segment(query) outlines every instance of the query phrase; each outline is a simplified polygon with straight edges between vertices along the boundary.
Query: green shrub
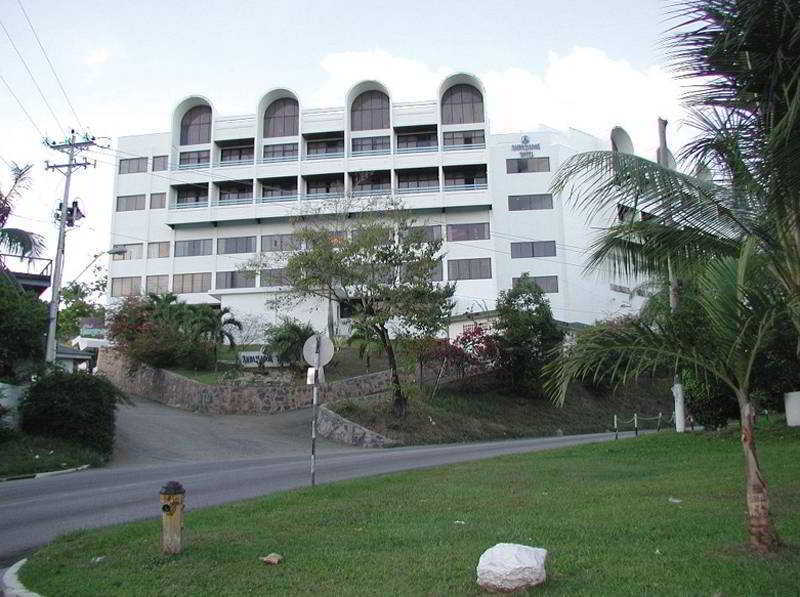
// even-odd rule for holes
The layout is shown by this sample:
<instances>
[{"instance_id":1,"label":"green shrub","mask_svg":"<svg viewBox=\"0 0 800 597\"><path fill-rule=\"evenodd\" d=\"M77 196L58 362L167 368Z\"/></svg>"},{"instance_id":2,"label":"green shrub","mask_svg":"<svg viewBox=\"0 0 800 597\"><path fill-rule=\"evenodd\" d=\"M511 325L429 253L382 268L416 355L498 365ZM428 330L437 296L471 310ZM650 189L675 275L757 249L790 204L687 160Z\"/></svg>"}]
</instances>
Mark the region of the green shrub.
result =
<instances>
[{"instance_id":1,"label":"green shrub","mask_svg":"<svg viewBox=\"0 0 800 597\"><path fill-rule=\"evenodd\" d=\"M10 425L7 421L5 417L7 417L11 411L10 409L0 404L0 444L10 439L13 434L13 432ZM2 392L0 392L0 399L2 396Z\"/></svg>"},{"instance_id":2,"label":"green shrub","mask_svg":"<svg viewBox=\"0 0 800 597\"><path fill-rule=\"evenodd\" d=\"M118 401L127 400L113 384L103 376L89 374L84 372L68 373L58 370L53 370L41 376L29 386L22 398L19 408L21 430L29 434L66 439L110 456L113 446L115 427L115 412Z\"/></svg>"},{"instance_id":3,"label":"green shrub","mask_svg":"<svg viewBox=\"0 0 800 597\"><path fill-rule=\"evenodd\" d=\"M44 337L47 331L48 320L47 305L31 292L25 292L0 273L0 379L13 381L25 378L25 365L44 358Z\"/></svg>"},{"instance_id":4,"label":"green shrub","mask_svg":"<svg viewBox=\"0 0 800 597\"><path fill-rule=\"evenodd\" d=\"M708 430L715 430L725 427L729 419L739 418L739 408L730 388L709 377L690 371L684 371L681 376L684 389L686 407L696 422L703 426Z\"/></svg>"},{"instance_id":5,"label":"green shrub","mask_svg":"<svg viewBox=\"0 0 800 597\"><path fill-rule=\"evenodd\" d=\"M265 328L265 343L262 349L263 354L274 354L280 364L299 369L303 367L304 360L302 352L304 344L315 332L311 325L288 317L283 317L280 324L268 324Z\"/></svg>"}]
</instances>

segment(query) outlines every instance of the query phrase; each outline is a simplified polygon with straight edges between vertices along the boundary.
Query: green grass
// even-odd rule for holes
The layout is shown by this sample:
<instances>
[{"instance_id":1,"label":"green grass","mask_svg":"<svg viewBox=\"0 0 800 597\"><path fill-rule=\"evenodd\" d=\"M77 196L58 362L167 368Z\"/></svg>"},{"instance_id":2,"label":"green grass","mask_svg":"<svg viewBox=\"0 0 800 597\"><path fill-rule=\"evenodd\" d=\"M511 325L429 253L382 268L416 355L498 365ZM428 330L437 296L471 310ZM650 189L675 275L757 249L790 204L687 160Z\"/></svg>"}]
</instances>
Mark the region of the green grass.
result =
<instances>
[{"instance_id":1,"label":"green grass","mask_svg":"<svg viewBox=\"0 0 800 597\"><path fill-rule=\"evenodd\" d=\"M100 453L64 440L27 435L19 432L11 432L7 440L0 443L0 478L11 476L21 475L65 469L88 464L92 466L102 466L106 460Z\"/></svg>"},{"instance_id":2,"label":"green grass","mask_svg":"<svg viewBox=\"0 0 800 597\"><path fill-rule=\"evenodd\" d=\"M501 393L496 391L471 392L455 387L442 388L432 400L429 389L421 392L414 388L408 388L411 397L409 414L400 421L391 414L391 399L388 395L364 400L357 399L334 403L328 406L343 416L377 432L408 445L457 442L599 432L611 430L614 413L622 420L632 419L634 412L644 416L652 416L662 412L669 418L672 408L672 397L667 380L646 380L631 386L622 388L610 396L595 396L576 383L564 407L556 407L549 400ZM641 428L655 427L656 421L641 421Z\"/></svg>"},{"instance_id":3,"label":"green grass","mask_svg":"<svg viewBox=\"0 0 800 597\"><path fill-rule=\"evenodd\" d=\"M517 542L549 549L548 582L530 594L565 595L797 595L800 554L793 547L774 557L751 556L745 548L742 455L735 432L720 435L664 433L610 443L513 456L320 486L187 513L185 552L170 558L159 554L159 521L148 521L67 535L33 555L20 573L27 587L44 595L74 596L239 595L479 595L474 570L480 553L497 542ZM800 539L800 431L781 428L758 432L761 460L770 485L773 513L784 540L796 544ZM285 555L285 562L276 568L262 565L257 558L274 551Z\"/></svg>"}]
</instances>

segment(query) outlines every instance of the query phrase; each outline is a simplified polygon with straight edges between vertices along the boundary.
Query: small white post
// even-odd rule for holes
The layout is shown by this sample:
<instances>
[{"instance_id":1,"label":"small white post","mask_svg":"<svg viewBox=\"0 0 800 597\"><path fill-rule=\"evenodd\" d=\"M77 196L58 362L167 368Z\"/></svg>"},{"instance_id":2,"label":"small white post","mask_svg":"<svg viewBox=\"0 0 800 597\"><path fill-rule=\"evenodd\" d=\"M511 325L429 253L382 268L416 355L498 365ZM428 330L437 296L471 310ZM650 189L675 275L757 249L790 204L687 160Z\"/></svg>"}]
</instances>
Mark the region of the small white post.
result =
<instances>
[{"instance_id":1,"label":"small white post","mask_svg":"<svg viewBox=\"0 0 800 597\"><path fill-rule=\"evenodd\" d=\"M635 435L637 438L639 434L638 419L638 414L636 413L634 413L634 418Z\"/></svg>"},{"instance_id":2,"label":"small white post","mask_svg":"<svg viewBox=\"0 0 800 597\"><path fill-rule=\"evenodd\" d=\"M675 426L676 432L681 433L685 432L685 419L683 386L679 383L675 383L672 387L673 397L674 395L675 413Z\"/></svg>"},{"instance_id":3,"label":"small white post","mask_svg":"<svg viewBox=\"0 0 800 597\"><path fill-rule=\"evenodd\" d=\"M319 380L320 358L320 336L316 334L315 364L314 371L313 399L312 406L313 411L312 428L311 463L311 487L315 486L315 471L316 449L317 415L318 417L318 390Z\"/></svg>"},{"instance_id":4,"label":"small white post","mask_svg":"<svg viewBox=\"0 0 800 597\"><path fill-rule=\"evenodd\" d=\"M615 436L615 440L618 440L618 418L616 414L614 414L614 426Z\"/></svg>"}]
</instances>

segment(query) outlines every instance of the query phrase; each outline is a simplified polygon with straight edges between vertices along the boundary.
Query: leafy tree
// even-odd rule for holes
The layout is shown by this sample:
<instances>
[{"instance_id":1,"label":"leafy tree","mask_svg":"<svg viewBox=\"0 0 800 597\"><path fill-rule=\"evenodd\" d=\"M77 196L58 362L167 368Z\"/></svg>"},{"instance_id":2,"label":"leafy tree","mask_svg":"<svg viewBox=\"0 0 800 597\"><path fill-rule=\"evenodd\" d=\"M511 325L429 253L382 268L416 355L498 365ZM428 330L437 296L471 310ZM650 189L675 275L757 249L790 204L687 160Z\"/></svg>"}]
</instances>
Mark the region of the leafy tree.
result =
<instances>
[{"instance_id":1,"label":"leafy tree","mask_svg":"<svg viewBox=\"0 0 800 597\"><path fill-rule=\"evenodd\" d=\"M366 369L369 373L371 358L383 356L384 352L384 347L379 336L370 328L364 326L359 322L355 322L352 333L346 343L357 350L359 358L365 361Z\"/></svg>"},{"instance_id":2,"label":"leafy tree","mask_svg":"<svg viewBox=\"0 0 800 597\"><path fill-rule=\"evenodd\" d=\"M442 240L426 240L423 231L414 228L415 221L398 200L391 198L375 198L360 200L346 198L340 201L326 201L318 211L305 214L294 222L296 240L306 249L281 255L269 254L261 255L245 267L249 272L275 266L275 259L286 260L285 276L290 298L299 301L314 299L348 301L356 306L353 320L380 340L388 359L392 373L393 411L397 417L404 417L408 403L401 386L395 343L397 337L416 338L434 336L445 327L452 309L451 299L456 286L433 281L435 270L441 267L440 252Z\"/></svg>"},{"instance_id":3,"label":"leafy tree","mask_svg":"<svg viewBox=\"0 0 800 597\"><path fill-rule=\"evenodd\" d=\"M495 328L498 334L499 361L502 373L509 388L516 391L539 392L541 368L551 360L553 351L563 342L564 333L553 317L549 302L542 291L526 272L513 288L499 293L496 307L497 317Z\"/></svg>"},{"instance_id":4,"label":"leafy tree","mask_svg":"<svg viewBox=\"0 0 800 597\"><path fill-rule=\"evenodd\" d=\"M290 366L294 368L301 368L304 359L303 354L303 347L308 338L315 334L313 327L308 323L303 323L295 319L283 317L280 324L266 324L265 333L266 340L261 352L267 355L275 355L280 364Z\"/></svg>"},{"instance_id":5,"label":"leafy tree","mask_svg":"<svg viewBox=\"0 0 800 597\"><path fill-rule=\"evenodd\" d=\"M13 162L10 169L11 177L11 184L6 191L0 190L0 274L7 276L7 268L2 254L6 253L21 257L37 257L45 247L41 236L31 232L16 228L5 227L11 215L14 202L20 197L22 193L30 188L32 165L19 166Z\"/></svg>"},{"instance_id":6,"label":"leafy tree","mask_svg":"<svg viewBox=\"0 0 800 597\"><path fill-rule=\"evenodd\" d=\"M0 378L14 379L21 374L20 367L26 363L34 363L44 358L44 345L48 322L47 305L32 293L22 290L14 283L0 276Z\"/></svg>"},{"instance_id":7,"label":"leafy tree","mask_svg":"<svg viewBox=\"0 0 800 597\"><path fill-rule=\"evenodd\" d=\"M74 281L64 287L61 292L61 307L59 311L57 325L57 338L62 341L67 341L79 335L80 329L80 319L87 318L105 318L105 307L99 302L99 298L106 292L107 276L100 266L93 269L94 279L89 282L82 282Z\"/></svg>"}]
</instances>

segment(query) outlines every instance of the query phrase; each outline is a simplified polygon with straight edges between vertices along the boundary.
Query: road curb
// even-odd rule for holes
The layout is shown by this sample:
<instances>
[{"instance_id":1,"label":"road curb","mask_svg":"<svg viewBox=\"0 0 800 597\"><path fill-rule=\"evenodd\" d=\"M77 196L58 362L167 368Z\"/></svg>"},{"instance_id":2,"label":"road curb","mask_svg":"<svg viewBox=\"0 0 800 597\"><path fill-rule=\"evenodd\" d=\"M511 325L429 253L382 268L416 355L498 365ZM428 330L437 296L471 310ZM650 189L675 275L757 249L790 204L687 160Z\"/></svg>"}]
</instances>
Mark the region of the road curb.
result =
<instances>
[{"instance_id":1,"label":"road curb","mask_svg":"<svg viewBox=\"0 0 800 597\"><path fill-rule=\"evenodd\" d=\"M22 559L9 568L2 577L2 587L5 597L43 597L37 593L27 590L20 581L17 575L18 570L23 566L28 559Z\"/></svg>"},{"instance_id":2,"label":"road curb","mask_svg":"<svg viewBox=\"0 0 800 597\"><path fill-rule=\"evenodd\" d=\"M12 476L8 477L0 478L0 482L19 480L37 478L44 478L81 471L90 468L89 464L79 466L67 469L51 471L39 473Z\"/></svg>"}]
</instances>

